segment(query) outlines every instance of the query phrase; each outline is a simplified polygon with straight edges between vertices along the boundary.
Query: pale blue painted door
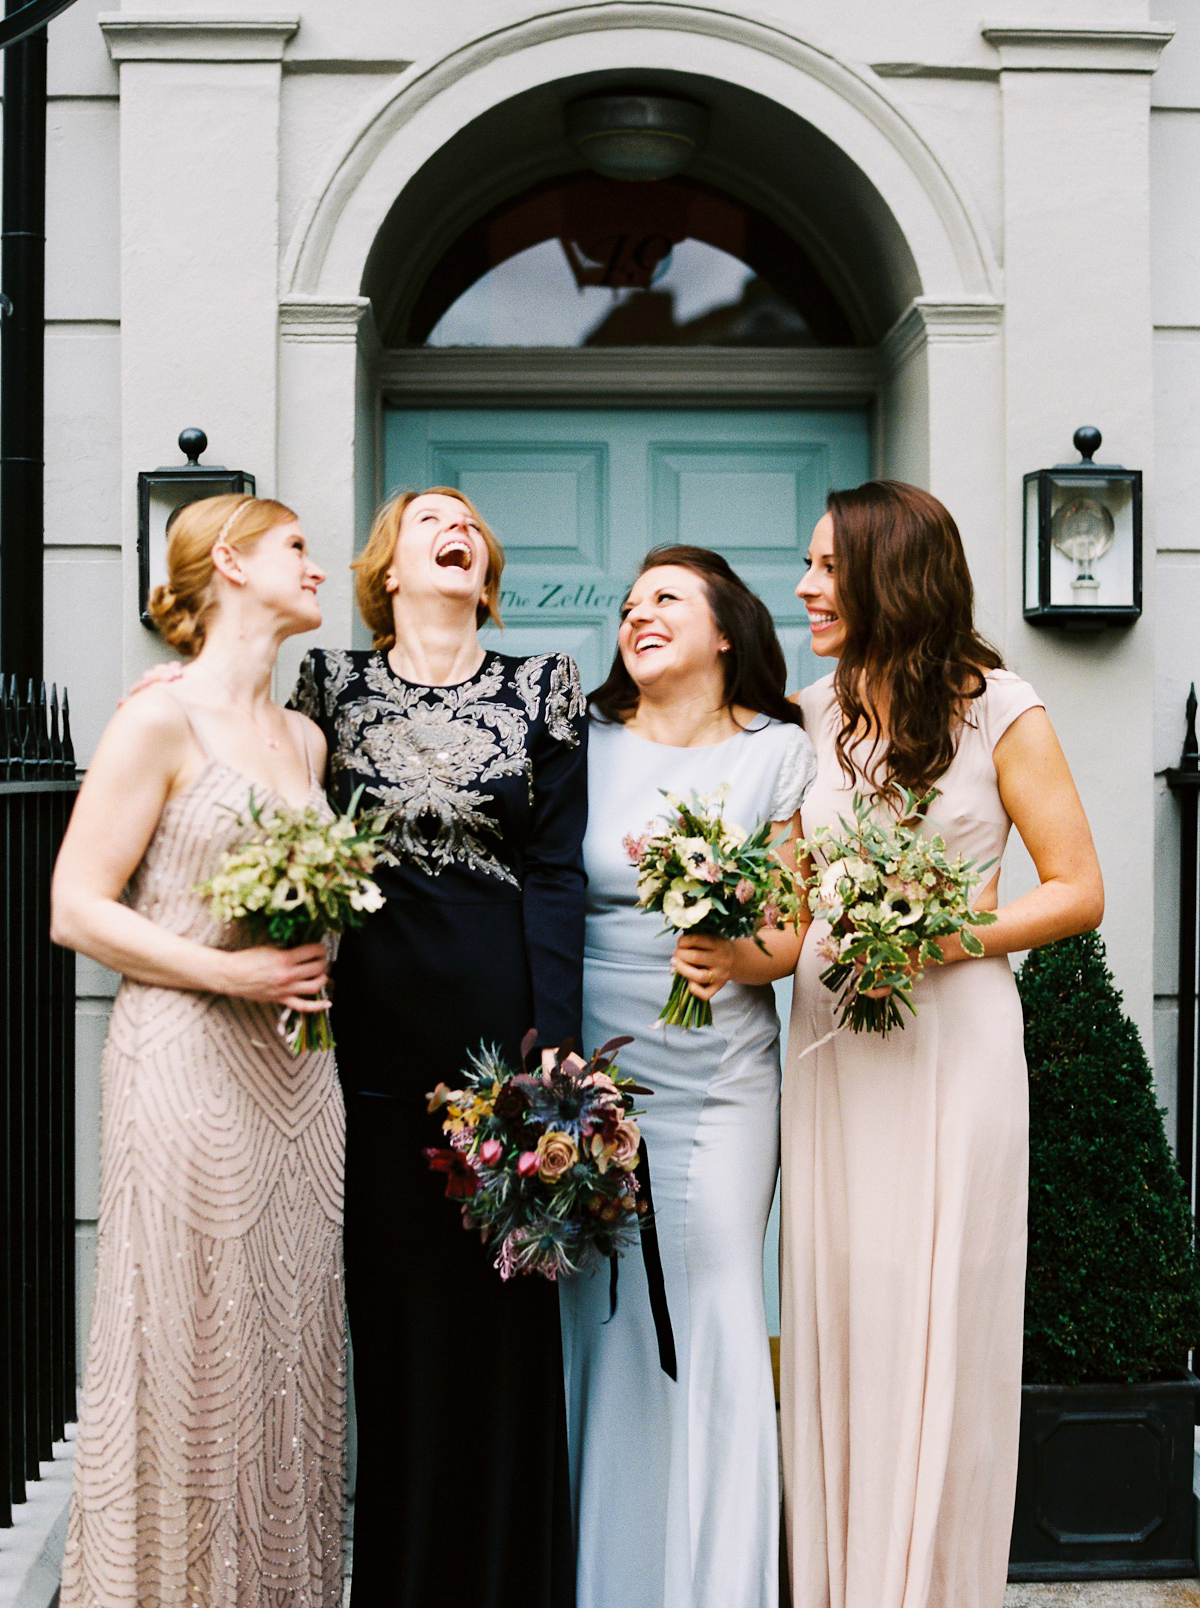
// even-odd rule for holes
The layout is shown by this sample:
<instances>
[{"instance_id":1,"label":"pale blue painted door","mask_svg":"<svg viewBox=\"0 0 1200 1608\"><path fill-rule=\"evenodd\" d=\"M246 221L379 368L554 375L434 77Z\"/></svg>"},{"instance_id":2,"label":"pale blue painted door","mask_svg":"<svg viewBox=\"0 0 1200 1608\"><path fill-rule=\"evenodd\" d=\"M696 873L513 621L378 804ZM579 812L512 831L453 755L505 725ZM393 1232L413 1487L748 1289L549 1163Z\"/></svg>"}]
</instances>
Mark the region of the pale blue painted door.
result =
<instances>
[{"instance_id":1,"label":"pale blue painted door","mask_svg":"<svg viewBox=\"0 0 1200 1608\"><path fill-rule=\"evenodd\" d=\"M385 479L388 492L437 484L455 486L474 500L505 546L507 561L501 597L506 628L496 645L508 653L566 650L577 659L586 688L602 680L614 651L618 608L645 551L664 542L686 542L718 549L769 605L786 651L792 687L811 683L821 672L809 651L806 619L793 593L808 540L830 488L855 485L869 476L869 433L864 410L815 411L467 410L391 411L385 415Z\"/></svg>"},{"instance_id":2,"label":"pale blue painted door","mask_svg":"<svg viewBox=\"0 0 1200 1608\"><path fill-rule=\"evenodd\" d=\"M661 543L686 542L719 550L769 605L787 657L790 689L809 684L827 670L811 653L805 612L793 595L812 528L823 512L828 489L854 486L869 477L869 423L865 410L792 411L494 410L389 411L385 416L385 479L388 492L439 484L458 488L473 500L505 546L507 563L501 592L505 631L485 633L500 651L519 654L558 650L576 657L586 689L602 681L615 649L618 610L645 551ZM767 1237L764 1267L769 1332L779 1333L777 1196ZM790 979L775 986L785 1041L790 1007Z\"/></svg>"}]
</instances>

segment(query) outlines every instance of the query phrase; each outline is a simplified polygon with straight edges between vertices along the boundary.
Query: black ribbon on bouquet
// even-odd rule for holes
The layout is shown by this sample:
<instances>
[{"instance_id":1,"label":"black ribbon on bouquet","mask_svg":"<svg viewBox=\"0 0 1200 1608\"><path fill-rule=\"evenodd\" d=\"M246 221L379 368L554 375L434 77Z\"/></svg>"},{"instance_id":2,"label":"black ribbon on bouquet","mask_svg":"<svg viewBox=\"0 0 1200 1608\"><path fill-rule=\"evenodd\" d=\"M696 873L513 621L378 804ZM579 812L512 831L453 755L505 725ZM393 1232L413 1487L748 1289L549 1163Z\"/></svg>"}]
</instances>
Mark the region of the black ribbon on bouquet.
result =
<instances>
[{"instance_id":1,"label":"black ribbon on bouquet","mask_svg":"<svg viewBox=\"0 0 1200 1608\"><path fill-rule=\"evenodd\" d=\"M654 1216L653 1198L645 1139L641 1138L635 1175L638 1186L639 1200L646 1204L645 1220L641 1228L640 1239L646 1271L650 1306L655 1328L661 1369L673 1380L677 1380L677 1363L675 1345L667 1300L660 1252ZM610 1257L610 1321L617 1311L618 1257L615 1251Z\"/></svg>"}]
</instances>

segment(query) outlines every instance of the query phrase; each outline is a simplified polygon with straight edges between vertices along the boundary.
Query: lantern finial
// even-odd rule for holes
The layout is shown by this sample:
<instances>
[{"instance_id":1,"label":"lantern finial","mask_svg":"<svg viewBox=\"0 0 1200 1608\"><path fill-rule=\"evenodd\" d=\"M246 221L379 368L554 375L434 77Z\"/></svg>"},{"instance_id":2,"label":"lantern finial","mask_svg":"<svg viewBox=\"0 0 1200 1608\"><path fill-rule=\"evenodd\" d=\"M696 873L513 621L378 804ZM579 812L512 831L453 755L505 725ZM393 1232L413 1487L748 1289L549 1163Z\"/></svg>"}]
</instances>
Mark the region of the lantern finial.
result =
<instances>
[{"instance_id":1,"label":"lantern finial","mask_svg":"<svg viewBox=\"0 0 1200 1608\"><path fill-rule=\"evenodd\" d=\"M1101 432L1094 426L1084 425L1074 431L1073 444L1080 454L1083 461L1090 463L1101 444L1102 438Z\"/></svg>"}]
</instances>

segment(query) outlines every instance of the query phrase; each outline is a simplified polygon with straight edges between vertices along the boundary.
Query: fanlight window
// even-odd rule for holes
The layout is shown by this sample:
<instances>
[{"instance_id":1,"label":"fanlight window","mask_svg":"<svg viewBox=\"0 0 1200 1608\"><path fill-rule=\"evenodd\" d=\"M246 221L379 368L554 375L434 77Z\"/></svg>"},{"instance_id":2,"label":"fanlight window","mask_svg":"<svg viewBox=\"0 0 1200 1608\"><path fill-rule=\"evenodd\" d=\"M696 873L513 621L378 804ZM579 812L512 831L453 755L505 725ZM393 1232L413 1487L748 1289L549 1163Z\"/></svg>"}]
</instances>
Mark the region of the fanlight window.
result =
<instances>
[{"instance_id":1,"label":"fanlight window","mask_svg":"<svg viewBox=\"0 0 1200 1608\"><path fill-rule=\"evenodd\" d=\"M854 344L853 332L841 307L803 250L763 213L686 178L637 185L578 173L531 191L473 225L449 249L428 279L408 319L409 343L437 346L530 346L673 345L787 347Z\"/></svg>"}]
</instances>

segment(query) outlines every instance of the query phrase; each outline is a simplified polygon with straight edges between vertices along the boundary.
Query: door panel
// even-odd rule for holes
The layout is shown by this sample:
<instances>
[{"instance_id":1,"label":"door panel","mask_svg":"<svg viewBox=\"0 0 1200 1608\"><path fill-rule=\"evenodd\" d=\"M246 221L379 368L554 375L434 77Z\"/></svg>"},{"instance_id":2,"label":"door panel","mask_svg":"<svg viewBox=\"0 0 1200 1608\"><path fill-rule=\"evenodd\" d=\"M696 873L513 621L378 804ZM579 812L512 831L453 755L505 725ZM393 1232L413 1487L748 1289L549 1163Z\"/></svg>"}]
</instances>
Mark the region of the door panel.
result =
<instances>
[{"instance_id":1,"label":"door panel","mask_svg":"<svg viewBox=\"0 0 1200 1608\"><path fill-rule=\"evenodd\" d=\"M501 600L507 630L486 633L509 653L566 650L578 659L585 686L601 681L614 652L619 606L643 555L651 546L682 541L718 549L769 604L788 658L790 687L808 684L824 672L809 650L806 616L793 594L812 527L823 512L827 489L857 484L869 474L869 432L864 410L765 411L465 410L391 411L385 415L385 464L388 491L434 484L453 485L475 500L505 546L507 558Z\"/></svg>"}]
</instances>

